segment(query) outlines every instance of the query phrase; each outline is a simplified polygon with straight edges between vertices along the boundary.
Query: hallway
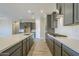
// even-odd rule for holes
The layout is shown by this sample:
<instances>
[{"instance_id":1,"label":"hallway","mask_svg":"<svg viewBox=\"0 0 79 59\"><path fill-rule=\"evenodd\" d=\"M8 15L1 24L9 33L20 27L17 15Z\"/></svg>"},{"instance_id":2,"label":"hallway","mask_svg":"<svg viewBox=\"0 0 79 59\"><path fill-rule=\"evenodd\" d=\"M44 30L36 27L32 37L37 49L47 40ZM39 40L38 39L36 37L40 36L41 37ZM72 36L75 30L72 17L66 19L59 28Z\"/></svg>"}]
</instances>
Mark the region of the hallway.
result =
<instances>
[{"instance_id":1,"label":"hallway","mask_svg":"<svg viewBox=\"0 0 79 59\"><path fill-rule=\"evenodd\" d=\"M29 53L28 52L28 56L52 56L52 55L45 41L46 40L40 39L36 39L34 44Z\"/></svg>"}]
</instances>

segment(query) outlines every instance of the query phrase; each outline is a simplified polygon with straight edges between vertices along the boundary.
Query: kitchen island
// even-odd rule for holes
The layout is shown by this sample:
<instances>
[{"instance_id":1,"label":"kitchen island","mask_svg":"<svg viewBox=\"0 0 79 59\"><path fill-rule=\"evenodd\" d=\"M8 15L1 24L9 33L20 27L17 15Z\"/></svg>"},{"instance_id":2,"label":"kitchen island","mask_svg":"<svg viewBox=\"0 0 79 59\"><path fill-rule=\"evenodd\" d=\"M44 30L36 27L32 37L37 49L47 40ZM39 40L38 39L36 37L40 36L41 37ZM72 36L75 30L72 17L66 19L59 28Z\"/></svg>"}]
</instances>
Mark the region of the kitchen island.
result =
<instances>
[{"instance_id":1,"label":"kitchen island","mask_svg":"<svg viewBox=\"0 0 79 59\"><path fill-rule=\"evenodd\" d=\"M57 56L79 56L79 45L78 47L79 43L79 40L74 39L69 37L61 37L57 36L59 37L56 36L56 37L47 33L46 34L46 41L49 48L52 54L52 55Z\"/></svg>"},{"instance_id":2,"label":"kitchen island","mask_svg":"<svg viewBox=\"0 0 79 59\"><path fill-rule=\"evenodd\" d=\"M9 37L5 38L1 38L0 41L0 55L3 56L26 56L31 48L34 42L32 37L33 33L27 34L21 33L23 34L19 34L13 35Z\"/></svg>"}]
</instances>

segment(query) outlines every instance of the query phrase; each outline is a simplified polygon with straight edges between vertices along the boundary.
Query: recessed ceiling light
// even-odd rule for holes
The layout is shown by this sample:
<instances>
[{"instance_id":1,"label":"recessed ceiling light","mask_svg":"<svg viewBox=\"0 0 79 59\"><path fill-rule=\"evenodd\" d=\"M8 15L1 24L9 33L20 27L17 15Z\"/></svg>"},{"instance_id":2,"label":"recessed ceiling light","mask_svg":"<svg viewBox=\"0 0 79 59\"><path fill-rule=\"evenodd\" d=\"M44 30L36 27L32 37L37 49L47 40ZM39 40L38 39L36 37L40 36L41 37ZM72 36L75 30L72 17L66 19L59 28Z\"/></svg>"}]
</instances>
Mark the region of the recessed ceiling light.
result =
<instances>
[{"instance_id":1,"label":"recessed ceiling light","mask_svg":"<svg viewBox=\"0 0 79 59\"><path fill-rule=\"evenodd\" d=\"M43 13L43 10L41 10L41 13Z\"/></svg>"},{"instance_id":2,"label":"recessed ceiling light","mask_svg":"<svg viewBox=\"0 0 79 59\"><path fill-rule=\"evenodd\" d=\"M30 13L33 11L29 10L26 12Z\"/></svg>"}]
</instances>

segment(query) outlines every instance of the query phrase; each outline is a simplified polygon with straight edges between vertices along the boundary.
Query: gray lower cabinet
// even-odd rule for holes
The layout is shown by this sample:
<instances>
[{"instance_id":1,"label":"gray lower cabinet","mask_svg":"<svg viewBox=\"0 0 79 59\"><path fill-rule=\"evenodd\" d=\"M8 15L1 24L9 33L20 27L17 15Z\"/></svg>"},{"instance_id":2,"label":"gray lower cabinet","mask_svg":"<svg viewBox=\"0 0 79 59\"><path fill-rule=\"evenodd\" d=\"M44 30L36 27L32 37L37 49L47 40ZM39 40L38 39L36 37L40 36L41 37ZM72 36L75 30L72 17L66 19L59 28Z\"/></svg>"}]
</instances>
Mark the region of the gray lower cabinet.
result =
<instances>
[{"instance_id":1,"label":"gray lower cabinet","mask_svg":"<svg viewBox=\"0 0 79 59\"><path fill-rule=\"evenodd\" d=\"M52 55L57 56L79 56L79 53L73 50L65 45L61 43L57 40L52 37L50 37L50 36L46 34L46 42L52 54Z\"/></svg>"},{"instance_id":2,"label":"gray lower cabinet","mask_svg":"<svg viewBox=\"0 0 79 59\"><path fill-rule=\"evenodd\" d=\"M27 55L31 48L34 42L33 43L33 39L32 36L29 36L29 37L18 43L14 45L8 49L4 51L1 53L0 52L0 56L27 56Z\"/></svg>"},{"instance_id":3,"label":"gray lower cabinet","mask_svg":"<svg viewBox=\"0 0 79 59\"><path fill-rule=\"evenodd\" d=\"M34 41L33 40L32 36L29 37L30 43L29 42L30 50L32 46Z\"/></svg>"},{"instance_id":4,"label":"gray lower cabinet","mask_svg":"<svg viewBox=\"0 0 79 59\"><path fill-rule=\"evenodd\" d=\"M0 54L2 56L22 56L22 42L19 43L13 46L5 51L1 53Z\"/></svg>"},{"instance_id":5,"label":"gray lower cabinet","mask_svg":"<svg viewBox=\"0 0 79 59\"><path fill-rule=\"evenodd\" d=\"M52 54L53 56L55 52L54 51L54 39L50 39L50 50Z\"/></svg>"},{"instance_id":6,"label":"gray lower cabinet","mask_svg":"<svg viewBox=\"0 0 79 59\"><path fill-rule=\"evenodd\" d=\"M14 50L14 54L13 52L11 56L22 56L22 47L19 47L15 52Z\"/></svg>"},{"instance_id":7,"label":"gray lower cabinet","mask_svg":"<svg viewBox=\"0 0 79 59\"><path fill-rule=\"evenodd\" d=\"M26 41L26 53L27 55L30 50L34 42L32 36L31 36L27 38Z\"/></svg>"},{"instance_id":8,"label":"gray lower cabinet","mask_svg":"<svg viewBox=\"0 0 79 59\"><path fill-rule=\"evenodd\" d=\"M30 49L29 42L30 44L29 39L30 38L27 38L26 45L27 45L26 48L26 53L27 55Z\"/></svg>"},{"instance_id":9,"label":"gray lower cabinet","mask_svg":"<svg viewBox=\"0 0 79 59\"><path fill-rule=\"evenodd\" d=\"M54 55L57 56L61 56L61 43L56 40L55 41L55 45L54 43L55 47L55 51L54 49L55 53Z\"/></svg>"},{"instance_id":10,"label":"gray lower cabinet","mask_svg":"<svg viewBox=\"0 0 79 59\"><path fill-rule=\"evenodd\" d=\"M57 45L55 45L55 56L61 56L61 47L60 47Z\"/></svg>"},{"instance_id":11,"label":"gray lower cabinet","mask_svg":"<svg viewBox=\"0 0 79 59\"><path fill-rule=\"evenodd\" d=\"M27 49L27 45L25 44L27 44L26 40L28 39L24 39L23 42L23 56L26 56Z\"/></svg>"},{"instance_id":12,"label":"gray lower cabinet","mask_svg":"<svg viewBox=\"0 0 79 59\"><path fill-rule=\"evenodd\" d=\"M76 52L68 47L64 45L62 45L62 56L66 56L64 55L69 56L79 56L79 53Z\"/></svg>"},{"instance_id":13,"label":"gray lower cabinet","mask_svg":"<svg viewBox=\"0 0 79 59\"><path fill-rule=\"evenodd\" d=\"M52 45L53 41L51 39L47 39L50 41L48 41L50 52L51 50L52 56L53 54L53 43Z\"/></svg>"},{"instance_id":14,"label":"gray lower cabinet","mask_svg":"<svg viewBox=\"0 0 79 59\"><path fill-rule=\"evenodd\" d=\"M54 39L53 39L49 36L46 34L46 41L47 45L50 50L51 54L54 55Z\"/></svg>"},{"instance_id":15,"label":"gray lower cabinet","mask_svg":"<svg viewBox=\"0 0 79 59\"><path fill-rule=\"evenodd\" d=\"M68 54L64 51L62 51L62 56L69 56L69 54Z\"/></svg>"}]
</instances>

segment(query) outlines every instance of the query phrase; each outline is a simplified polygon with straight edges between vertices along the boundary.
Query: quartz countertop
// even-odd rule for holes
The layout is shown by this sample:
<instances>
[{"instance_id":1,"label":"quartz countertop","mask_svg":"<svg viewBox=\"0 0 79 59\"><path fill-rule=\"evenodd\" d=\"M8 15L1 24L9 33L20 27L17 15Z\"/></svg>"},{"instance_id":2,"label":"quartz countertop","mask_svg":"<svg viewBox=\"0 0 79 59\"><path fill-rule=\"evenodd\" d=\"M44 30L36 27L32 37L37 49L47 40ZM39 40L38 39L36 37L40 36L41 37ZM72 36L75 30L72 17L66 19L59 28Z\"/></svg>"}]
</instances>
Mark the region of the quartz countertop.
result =
<instances>
[{"instance_id":1,"label":"quartz countertop","mask_svg":"<svg viewBox=\"0 0 79 59\"><path fill-rule=\"evenodd\" d=\"M48 34L52 39L52 37L57 40L61 43L65 45L73 50L78 53L79 53L79 40L74 39L69 37L55 37L52 35Z\"/></svg>"},{"instance_id":2,"label":"quartz countertop","mask_svg":"<svg viewBox=\"0 0 79 59\"><path fill-rule=\"evenodd\" d=\"M4 38L0 38L0 53L6 50L16 44L20 42L26 38L32 35L32 33L31 33L28 35L24 35L24 33L20 34L12 35L10 37Z\"/></svg>"}]
</instances>

